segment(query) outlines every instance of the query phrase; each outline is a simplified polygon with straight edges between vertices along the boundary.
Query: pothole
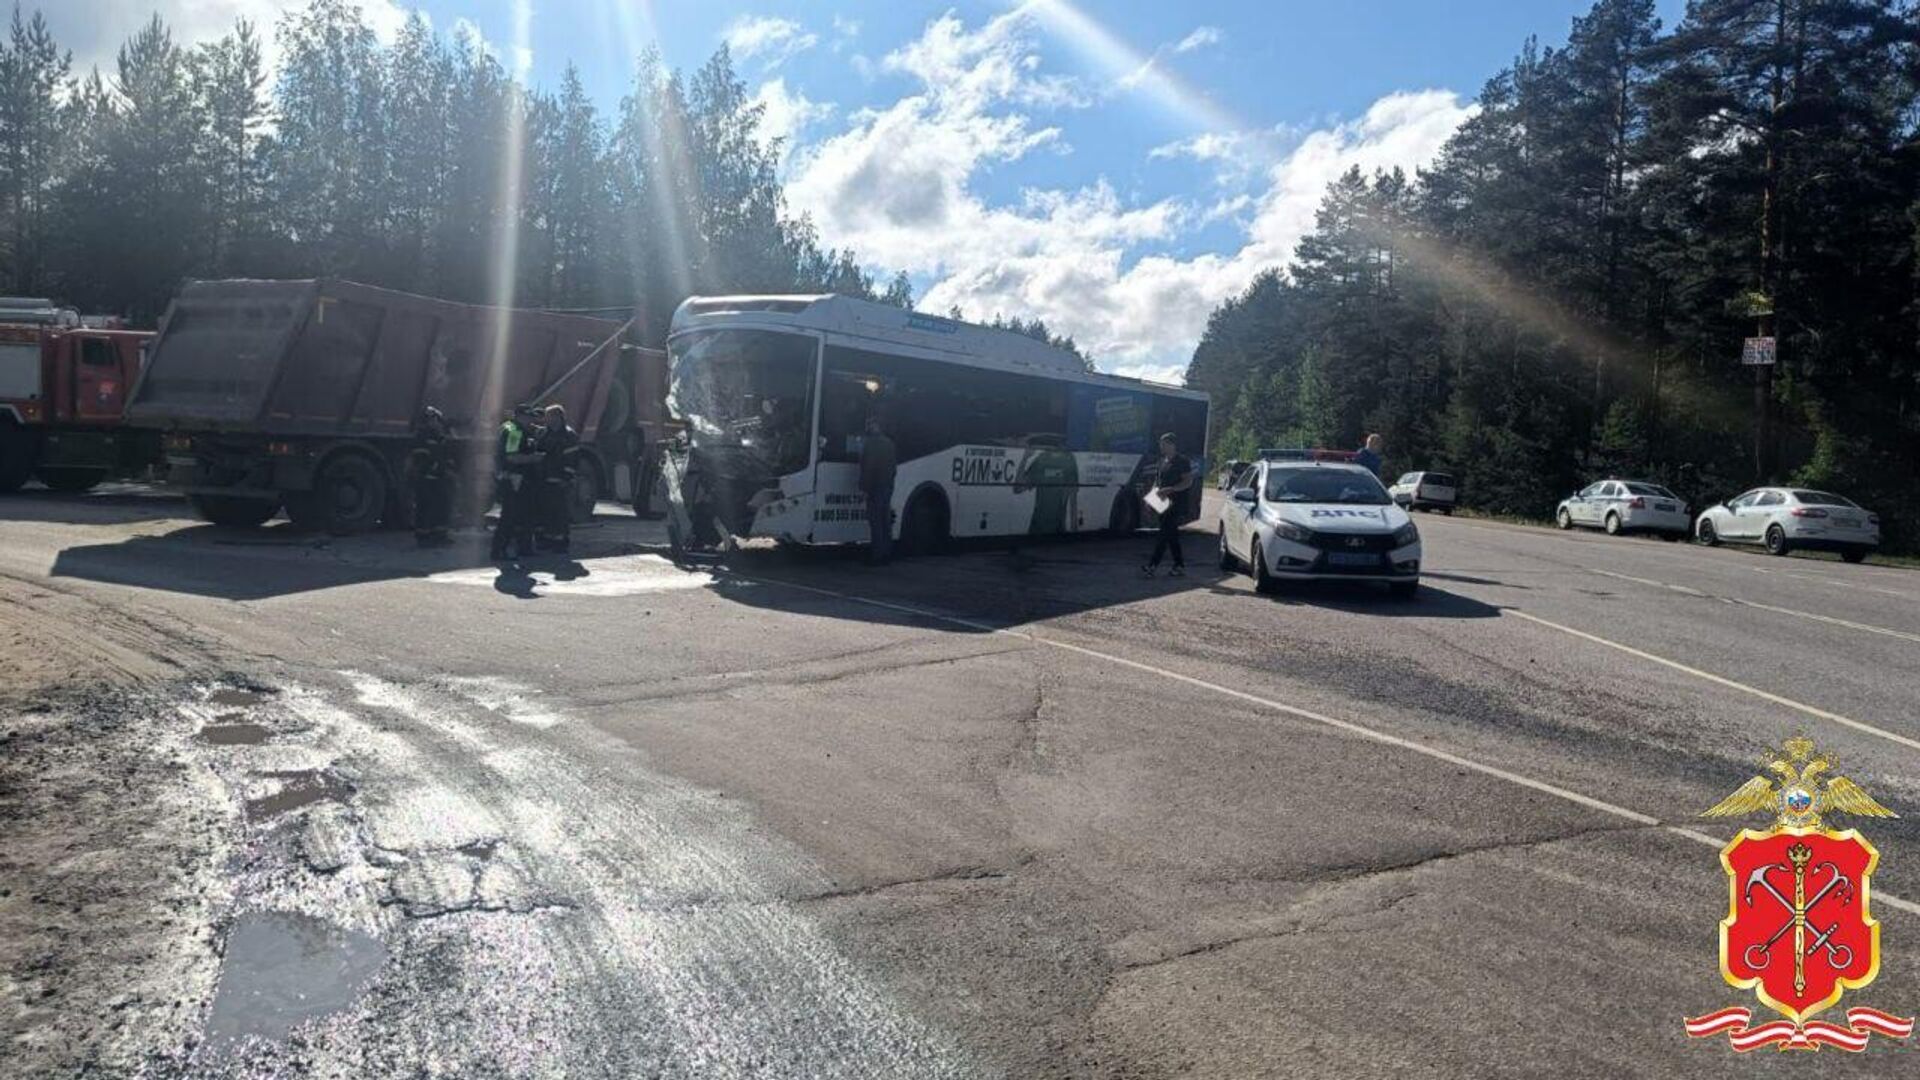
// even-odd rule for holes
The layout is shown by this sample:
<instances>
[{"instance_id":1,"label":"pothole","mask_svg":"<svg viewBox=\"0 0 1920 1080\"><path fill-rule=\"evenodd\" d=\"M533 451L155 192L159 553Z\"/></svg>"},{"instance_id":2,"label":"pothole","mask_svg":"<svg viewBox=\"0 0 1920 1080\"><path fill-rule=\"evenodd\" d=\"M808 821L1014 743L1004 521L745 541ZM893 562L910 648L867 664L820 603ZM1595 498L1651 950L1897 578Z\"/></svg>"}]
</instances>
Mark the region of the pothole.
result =
<instances>
[{"instance_id":1,"label":"pothole","mask_svg":"<svg viewBox=\"0 0 1920 1080\"><path fill-rule=\"evenodd\" d=\"M214 691L207 699L208 703L215 706L244 708L256 705L268 699L270 695L265 692L229 687Z\"/></svg>"},{"instance_id":2,"label":"pothole","mask_svg":"<svg viewBox=\"0 0 1920 1080\"><path fill-rule=\"evenodd\" d=\"M205 1025L209 1047L252 1037L280 1041L296 1024L343 1009L366 990L384 962L387 950L377 939L301 913L269 911L240 915L228 935L216 993Z\"/></svg>"},{"instance_id":3,"label":"pothole","mask_svg":"<svg viewBox=\"0 0 1920 1080\"><path fill-rule=\"evenodd\" d=\"M354 788L342 778L323 771L269 772L268 777L285 780L285 784L275 793L247 801L245 808L248 818L256 820L281 814L323 801L344 802L354 793Z\"/></svg>"},{"instance_id":4,"label":"pothole","mask_svg":"<svg viewBox=\"0 0 1920 1080\"><path fill-rule=\"evenodd\" d=\"M227 746L236 745L258 745L264 743L271 734L270 730L262 725L251 723L222 723L204 725L196 735L201 741L213 745Z\"/></svg>"}]
</instances>

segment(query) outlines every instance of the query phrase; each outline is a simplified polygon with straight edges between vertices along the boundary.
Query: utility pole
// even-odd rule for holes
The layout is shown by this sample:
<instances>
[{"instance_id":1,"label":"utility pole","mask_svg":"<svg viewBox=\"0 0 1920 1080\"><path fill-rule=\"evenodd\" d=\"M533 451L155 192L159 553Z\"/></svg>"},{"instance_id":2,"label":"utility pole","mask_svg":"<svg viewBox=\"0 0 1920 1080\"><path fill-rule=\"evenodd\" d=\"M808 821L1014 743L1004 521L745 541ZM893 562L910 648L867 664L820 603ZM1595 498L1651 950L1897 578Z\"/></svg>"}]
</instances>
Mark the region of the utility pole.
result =
<instances>
[{"instance_id":1,"label":"utility pole","mask_svg":"<svg viewBox=\"0 0 1920 1080\"><path fill-rule=\"evenodd\" d=\"M1760 287L1763 301L1757 313L1756 337L1775 339L1777 363L1777 308L1781 214L1780 200L1783 147L1780 120L1786 97L1786 68L1788 56L1788 21L1790 0L1775 0L1776 14L1773 57L1770 66L1769 107L1762 201ZM1761 363L1754 367L1754 436L1753 453L1755 482L1766 482L1772 478L1773 460L1772 418L1774 363Z\"/></svg>"}]
</instances>

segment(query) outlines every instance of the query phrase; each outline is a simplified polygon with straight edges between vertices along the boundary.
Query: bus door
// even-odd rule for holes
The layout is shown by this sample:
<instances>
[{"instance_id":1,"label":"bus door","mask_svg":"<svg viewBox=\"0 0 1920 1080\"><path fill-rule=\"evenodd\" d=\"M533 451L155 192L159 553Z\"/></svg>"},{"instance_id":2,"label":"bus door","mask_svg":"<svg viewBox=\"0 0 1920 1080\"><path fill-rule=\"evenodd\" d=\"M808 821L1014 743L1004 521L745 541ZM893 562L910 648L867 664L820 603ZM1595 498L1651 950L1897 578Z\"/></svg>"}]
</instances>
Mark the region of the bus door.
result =
<instances>
[{"instance_id":1,"label":"bus door","mask_svg":"<svg viewBox=\"0 0 1920 1080\"><path fill-rule=\"evenodd\" d=\"M812 543L860 542L869 538L864 494L859 485L859 464L867 419L875 415L884 381L880 373L861 369L858 364L824 362L818 403Z\"/></svg>"}]
</instances>

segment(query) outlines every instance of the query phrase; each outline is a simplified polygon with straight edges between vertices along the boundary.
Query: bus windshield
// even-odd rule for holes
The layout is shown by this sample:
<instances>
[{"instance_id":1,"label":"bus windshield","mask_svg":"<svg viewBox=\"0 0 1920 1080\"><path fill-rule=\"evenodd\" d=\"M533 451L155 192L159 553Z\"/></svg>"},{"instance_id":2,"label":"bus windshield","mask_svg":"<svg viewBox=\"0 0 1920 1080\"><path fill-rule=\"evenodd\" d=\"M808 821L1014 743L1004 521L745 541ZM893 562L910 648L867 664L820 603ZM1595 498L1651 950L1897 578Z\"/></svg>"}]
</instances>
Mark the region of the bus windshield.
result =
<instances>
[{"instance_id":1,"label":"bus windshield","mask_svg":"<svg viewBox=\"0 0 1920 1080\"><path fill-rule=\"evenodd\" d=\"M803 335L754 330L721 329L679 335L670 341L671 379L668 403L672 412L686 422L694 449L723 452L770 479L800 471L809 465L815 340Z\"/></svg>"}]
</instances>

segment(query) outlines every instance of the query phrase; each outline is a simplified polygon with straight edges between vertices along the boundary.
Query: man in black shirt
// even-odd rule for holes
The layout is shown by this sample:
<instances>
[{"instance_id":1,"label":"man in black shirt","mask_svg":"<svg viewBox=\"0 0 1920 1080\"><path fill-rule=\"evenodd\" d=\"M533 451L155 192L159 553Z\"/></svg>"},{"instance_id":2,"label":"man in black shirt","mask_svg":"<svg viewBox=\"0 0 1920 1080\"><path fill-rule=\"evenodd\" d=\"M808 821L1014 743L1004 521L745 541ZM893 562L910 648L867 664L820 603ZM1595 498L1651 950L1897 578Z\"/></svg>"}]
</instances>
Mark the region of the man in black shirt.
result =
<instances>
[{"instance_id":1,"label":"man in black shirt","mask_svg":"<svg viewBox=\"0 0 1920 1080\"><path fill-rule=\"evenodd\" d=\"M1177 453L1176 437L1170 432L1160 436L1161 463L1155 484L1156 492L1168 502L1160 514L1156 541L1149 559L1142 570L1148 578L1155 574L1163 556L1170 550L1173 564L1168 576L1184 576L1184 557L1180 542L1181 510L1187 489L1193 484L1194 473L1191 461Z\"/></svg>"}]
</instances>

